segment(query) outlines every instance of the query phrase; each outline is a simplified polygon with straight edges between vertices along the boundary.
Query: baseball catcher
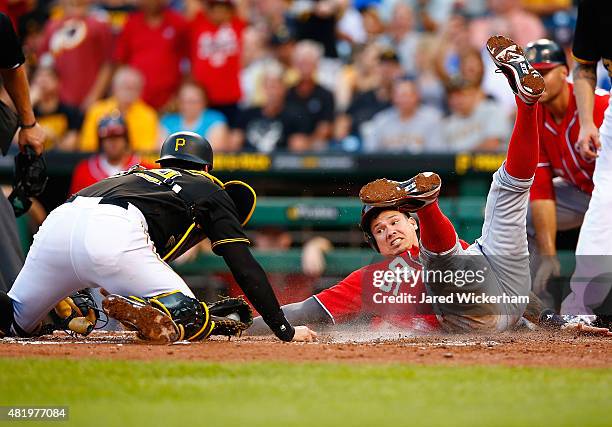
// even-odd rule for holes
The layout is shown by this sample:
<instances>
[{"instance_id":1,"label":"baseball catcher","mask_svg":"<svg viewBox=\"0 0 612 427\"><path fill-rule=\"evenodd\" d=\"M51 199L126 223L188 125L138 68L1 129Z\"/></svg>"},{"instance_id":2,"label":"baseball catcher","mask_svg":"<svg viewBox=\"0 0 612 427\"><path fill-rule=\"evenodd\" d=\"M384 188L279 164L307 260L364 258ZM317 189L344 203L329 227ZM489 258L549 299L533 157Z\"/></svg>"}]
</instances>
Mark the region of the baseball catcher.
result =
<instances>
[{"instance_id":1,"label":"baseball catcher","mask_svg":"<svg viewBox=\"0 0 612 427\"><path fill-rule=\"evenodd\" d=\"M250 314L236 301L227 301L209 306L198 300L180 276L167 264L204 239L210 239L214 253L223 257L241 288L276 336L283 341L314 339L315 334L306 327L294 327L286 320L263 270L253 257L248 247L249 241L242 228L249 220L255 208L256 196L253 188L240 181L222 182L209 173L213 167L213 154L210 144L196 133L180 132L170 135L164 142L158 162L162 169L133 168L83 189L50 214L37 233L23 268L9 293L0 295L0 330L2 334L26 336L41 333L43 321L58 303L81 289L95 287L105 288L107 295L102 305L107 314L140 333L141 338L158 341L195 340L217 333L226 334L240 333L250 322Z\"/></svg>"}]
</instances>

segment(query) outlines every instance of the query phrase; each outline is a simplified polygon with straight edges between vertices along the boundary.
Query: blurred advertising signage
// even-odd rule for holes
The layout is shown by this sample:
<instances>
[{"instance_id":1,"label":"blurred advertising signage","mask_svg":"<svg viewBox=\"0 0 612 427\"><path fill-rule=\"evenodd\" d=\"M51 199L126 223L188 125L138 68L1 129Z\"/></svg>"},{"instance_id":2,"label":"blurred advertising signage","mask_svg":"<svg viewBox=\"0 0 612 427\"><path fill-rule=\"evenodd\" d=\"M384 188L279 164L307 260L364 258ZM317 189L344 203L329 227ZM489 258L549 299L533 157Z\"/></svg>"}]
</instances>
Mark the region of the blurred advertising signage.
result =
<instances>
[{"instance_id":1,"label":"blurred advertising signage","mask_svg":"<svg viewBox=\"0 0 612 427\"><path fill-rule=\"evenodd\" d=\"M304 204L296 204L298 205L289 206L286 211L287 219L291 221L335 221L339 218L340 212L338 208L331 206Z\"/></svg>"},{"instance_id":2,"label":"blurred advertising signage","mask_svg":"<svg viewBox=\"0 0 612 427\"><path fill-rule=\"evenodd\" d=\"M214 169L218 171L220 170L227 171L239 170L246 171L266 171L270 170L272 162L269 155L256 153L241 153L237 154L219 153L215 153L214 158Z\"/></svg>"},{"instance_id":3,"label":"blurred advertising signage","mask_svg":"<svg viewBox=\"0 0 612 427\"><path fill-rule=\"evenodd\" d=\"M480 172L493 173L501 166L506 157L506 154L496 153L460 153L455 156L455 172L459 175L463 175L469 172Z\"/></svg>"},{"instance_id":4,"label":"blurred advertising signage","mask_svg":"<svg viewBox=\"0 0 612 427\"><path fill-rule=\"evenodd\" d=\"M318 169L326 171L335 170L352 170L355 166L355 160L352 156L348 155L318 156L307 155L305 156L276 154L273 160L273 170L316 170Z\"/></svg>"}]
</instances>

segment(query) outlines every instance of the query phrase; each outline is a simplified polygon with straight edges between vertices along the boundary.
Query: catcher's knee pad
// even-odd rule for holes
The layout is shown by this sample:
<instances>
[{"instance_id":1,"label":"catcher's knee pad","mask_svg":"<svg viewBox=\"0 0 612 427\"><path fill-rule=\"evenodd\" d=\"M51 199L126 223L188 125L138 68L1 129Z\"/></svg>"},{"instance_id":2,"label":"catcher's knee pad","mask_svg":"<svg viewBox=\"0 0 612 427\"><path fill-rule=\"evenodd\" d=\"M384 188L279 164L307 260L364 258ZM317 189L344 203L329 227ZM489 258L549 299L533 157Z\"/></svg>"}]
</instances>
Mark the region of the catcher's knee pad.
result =
<instances>
[{"instance_id":1,"label":"catcher's knee pad","mask_svg":"<svg viewBox=\"0 0 612 427\"><path fill-rule=\"evenodd\" d=\"M178 340L202 340L207 338L211 333L214 327L214 324L209 313L208 306L204 303L185 295L179 291L176 291L152 297L147 299L151 305L159 309L168 315L176 324L180 335Z\"/></svg>"}]
</instances>

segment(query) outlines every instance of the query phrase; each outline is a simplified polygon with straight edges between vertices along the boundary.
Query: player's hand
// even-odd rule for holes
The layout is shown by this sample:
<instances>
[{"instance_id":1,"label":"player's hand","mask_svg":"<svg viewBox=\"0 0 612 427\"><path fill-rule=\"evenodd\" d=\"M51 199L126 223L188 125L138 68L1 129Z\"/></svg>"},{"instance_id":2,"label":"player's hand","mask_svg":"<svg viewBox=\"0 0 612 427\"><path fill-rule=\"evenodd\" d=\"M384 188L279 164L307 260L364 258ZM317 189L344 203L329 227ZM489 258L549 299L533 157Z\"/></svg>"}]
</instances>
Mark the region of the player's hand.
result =
<instances>
[{"instance_id":1,"label":"player's hand","mask_svg":"<svg viewBox=\"0 0 612 427\"><path fill-rule=\"evenodd\" d=\"M295 326L295 334L292 341L297 342L312 342L317 340L317 333L313 331L306 326Z\"/></svg>"},{"instance_id":2,"label":"player's hand","mask_svg":"<svg viewBox=\"0 0 612 427\"><path fill-rule=\"evenodd\" d=\"M608 337L612 337L612 332L606 328L598 327L587 325L580 323L575 324L567 324L562 327L563 330L570 331L574 331L581 335L598 336Z\"/></svg>"},{"instance_id":3,"label":"player's hand","mask_svg":"<svg viewBox=\"0 0 612 427\"><path fill-rule=\"evenodd\" d=\"M333 246L329 240L319 236L311 239L305 243L302 252L301 260L303 273L309 276L319 277L323 274L326 268L326 263L325 254L333 248Z\"/></svg>"},{"instance_id":4,"label":"player's hand","mask_svg":"<svg viewBox=\"0 0 612 427\"><path fill-rule=\"evenodd\" d=\"M326 267L325 256L324 252L318 247L313 245L305 245L302 254L302 269L305 274L309 276L317 277L321 276L324 271Z\"/></svg>"},{"instance_id":5,"label":"player's hand","mask_svg":"<svg viewBox=\"0 0 612 427\"><path fill-rule=\"evenodd\" d=\"M29 145L35 152L39 156L43 153L44 147L44 143L46 138L46 134L43 128L37 123L36 123L34 127L27 129L20 129L18 137L18 142L19 148L21 152L25 152L25 146Z\"/></svg>"},{"instance_id":6,"label":"player's hand","mask_svg":"<svg viewBox=\"0 0 612 427\"><path fill-rule=\"evenodd\" d=\"M542 256L540 264L535 276L533 284L533 292L538 296L546 292L546 287L549 280L553 277L560 277L560 263L556 255L552 255L550 256Z\"/></svg>"},{"instance_id":7,"label":"player's hand","mask_svg":"<svg viewBox=\"0 0 612 427\"><path fill-rule=\"evenodd\" d=\"M593 160L599 156L597 152L601 147L600 139L599 135L599 131L595 125L592 123L584 126L581 126L577 144L578 149L582 158L588 161Z\"/></svg>"}]
</instances>

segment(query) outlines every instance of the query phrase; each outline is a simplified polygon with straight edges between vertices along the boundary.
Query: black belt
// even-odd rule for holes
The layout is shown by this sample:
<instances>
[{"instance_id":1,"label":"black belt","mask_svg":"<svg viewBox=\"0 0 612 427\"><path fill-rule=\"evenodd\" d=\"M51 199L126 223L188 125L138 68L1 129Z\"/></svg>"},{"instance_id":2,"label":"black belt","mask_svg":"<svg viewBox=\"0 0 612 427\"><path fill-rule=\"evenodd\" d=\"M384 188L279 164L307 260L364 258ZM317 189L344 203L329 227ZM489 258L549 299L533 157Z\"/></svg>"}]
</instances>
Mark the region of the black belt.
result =
<instances>
[{"instance_id":1,"label":"black belt","mask_svg":"<svg viewBox=\"0 0 612 427\"><path fill-rule=\"evenodd\" d=\"M119 199L114 199L110 198L102 197L98 204L105 204L117 206L125 209L128 210L129 202L125 200ZM66 203L70 203L74 201L77 197L87 197L85 196L80 196L74 195L67 199Z\"/></svg>"}]
</instances>

